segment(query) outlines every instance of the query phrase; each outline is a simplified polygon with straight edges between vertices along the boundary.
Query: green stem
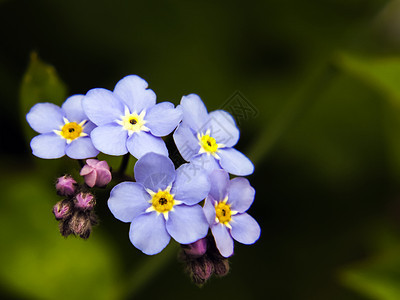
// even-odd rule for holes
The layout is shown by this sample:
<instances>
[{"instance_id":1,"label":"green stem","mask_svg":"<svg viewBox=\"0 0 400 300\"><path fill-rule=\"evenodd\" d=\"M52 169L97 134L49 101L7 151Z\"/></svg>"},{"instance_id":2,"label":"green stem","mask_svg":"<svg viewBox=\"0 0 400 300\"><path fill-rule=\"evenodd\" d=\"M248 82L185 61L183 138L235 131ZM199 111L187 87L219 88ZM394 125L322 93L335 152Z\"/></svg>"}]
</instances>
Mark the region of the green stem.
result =
<instances>
[{"instance_id":1,"label":"green stem","mask_svg":"<svg viewBox=\"0 0 400 300\"><path fill-rule=\"evenodd\" d=\"M122 178L128 165L129 160L130 156L130 153L128 153L123 156L122 161L120 167L118 171L118 175Z\"/></svg>"},{"instance_id":2,"label":"green stem","mask_svg":"<svg viewBox=\"0 0 400 300\"><path fill-rule=\"evenodd\" d=\"M325 61L322 63L318 64L318 66L312 69L308 76L306 76L304 80L301 81L298 89L286 103L280 112L269 122L248 151L248 156L253 162L255 164L259 163L271 150L275 146L279 139L293 124L315 100L320 92L325 89L327 84L336 72L336 69L330 64Z\"/></svg>"}]
</instances>

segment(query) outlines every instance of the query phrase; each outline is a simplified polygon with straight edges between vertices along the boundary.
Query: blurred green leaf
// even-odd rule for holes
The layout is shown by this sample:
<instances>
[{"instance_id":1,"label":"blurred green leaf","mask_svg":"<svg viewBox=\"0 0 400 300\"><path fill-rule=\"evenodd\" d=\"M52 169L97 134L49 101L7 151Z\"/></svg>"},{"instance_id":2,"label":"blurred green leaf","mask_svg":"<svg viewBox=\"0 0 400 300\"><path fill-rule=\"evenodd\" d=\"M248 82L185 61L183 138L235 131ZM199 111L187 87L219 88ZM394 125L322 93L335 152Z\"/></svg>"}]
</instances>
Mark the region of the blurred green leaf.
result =
<instances>
[{"instance_id":1,"label":"blurred green leaf","mask_svg":"<svg viewBox=\"0 0 400 300\"><path fill-rule=\"evenodd\" d=\"M25 120L25 116L33 105L40 102L50 102L59 105L61 105L66 98L67 94L66 85L62 82L53 66L41 61L36 52L32 52L30 56L30 63L23 77L20 90L20 110L22 117L25 135L31 138L34 134Z\"/></svg>"},{"instance_id":2,"label":"blurred green leaf","mask_svg":"<svg viewBox=\"0 0 400 300\"><path fill-rule=\"evenodd\" d=\"M395 105L400 105L400 56L386 57L361 57L344 53L337 56L336 62L339 67L346 72L364 81L369 85L379 90L386 95L389 100L394 101Z\"/></svg>"},{"instance_id":3,"label":"blurred green leaf","mask_svg":"<svg viewBox=\"0 0 400 300\"><path fill-rule=\"evenodd\" d=\"M117 288L118 284L117 279L120 270L115 250L105 237L95 229L88 241L72 237L66 239L62 238L58 232L58 225L51 212L52 207L59 199L52 190L52 186L44 183L42 179L33 173L20 174L3 178L3 200L0 204L0 228L2 228L2 241L0 245L0 262L1 266L0 271L1 282L7 290L23 297L42 299L119 299Z\"/></svg>"},{"instance_id":4,"label":"blurred green leaf","mask_svg":"<svg viewBox=\"0 0 400 300\"><path fill-rule=\"evenodd\" d=\"M370 238L371 245L375 250L376 254L364 262L352 265L342 270L339 274L341 282L346 286L366 296L371 299L388 300L396 300L400 299L400 258L399 254L400 250L400 241L397 231L391 232L391 228L383 226L379 229L372 230ZM385 223L384 220L379 223Z\"/></svg>"}]
</instances>

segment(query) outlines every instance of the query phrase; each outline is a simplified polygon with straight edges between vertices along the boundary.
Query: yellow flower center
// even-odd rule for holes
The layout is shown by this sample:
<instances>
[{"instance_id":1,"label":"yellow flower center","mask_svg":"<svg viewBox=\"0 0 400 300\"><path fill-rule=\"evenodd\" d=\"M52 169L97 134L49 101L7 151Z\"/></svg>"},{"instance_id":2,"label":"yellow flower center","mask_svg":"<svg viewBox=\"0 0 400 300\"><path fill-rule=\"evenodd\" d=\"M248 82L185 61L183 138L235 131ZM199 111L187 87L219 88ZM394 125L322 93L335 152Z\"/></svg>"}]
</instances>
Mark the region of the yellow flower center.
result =
<instances>
[{"instance_id":1,"label":"yellow flower center","mask_svg":"<svg viewBox=\"0 0 400 300\"><path fill-rule=\"evenodd\" d=\"M79 137L80 137L81 134L83 130L83 127L77 123L75 122L69 122L62 127L61 132L61 136L68 140L73 140Z\"/></svg>"},{"instance_id":2,"label":"yellow flower center","mask_svg":"<svg viewBox=\"0 0 400 300\"><path fill-rule=\"evenodd\" d=\"M171 211L175 203L174 197L170 193L168 189L163 191L159 191L153 195L151 202L154 209L156 211L160 213L165 213Z\"/></svg>"},{"instance_id":3,"label":"yellow flower center","mask_svg":"<svg viewBox=\"0 0 400 300\"><path fill-rule=\"evenodd\" d=\"M216 214L216 218L220 223L225 224L225 225L231 221L231 217L232 213L231 212L230 205L225 203L224 201L220 202L215 205Z\"/></svg>"},{"instance_id":4,"label":"yellow flower center","mask_svg":"<svg viewBox=\"0 0 400 300\"><path fill-rule=\"evenodd\" d=\"M145 126L146 122L144 119L145 113L145 111L143 111L139 114L135 113L137 112L130 113L129 109L125 106L125 115L121 117L122 118L116 122L121 125L122 125L124 129L128 131L129 136L133 134L135 132L145 131L149 131L149 129Z\"/></svg>"},{"instance_id":5,"label":"yellow flower center","mask_svg":"<svg viewBox=\"0 0 400 300\"><path fill-rule=\"evenodd\" d=\"M203 135L200 139L200 141L201 145L206 152L214 153L217 152L218 148L218 146L215 139L212 137L208 135Z\"/></svg>"},{"instance_id":6,"label":"yellow flower center","mask_svg":"<svg viewBox=\"0 0 400 300\"><path fill-rule=\"evenodd\" d=\"M77 122L69 122L69 120L65 118L64 119L64 125L60 126L60 130L53 130L53 132L59 135L63 138L66 139L68 144L72 142L74 140L80 137L87 136L88 134L84 132L83 131L84 127L88 120L84 120L78 124Z\"/></svg>"}]
</instances>

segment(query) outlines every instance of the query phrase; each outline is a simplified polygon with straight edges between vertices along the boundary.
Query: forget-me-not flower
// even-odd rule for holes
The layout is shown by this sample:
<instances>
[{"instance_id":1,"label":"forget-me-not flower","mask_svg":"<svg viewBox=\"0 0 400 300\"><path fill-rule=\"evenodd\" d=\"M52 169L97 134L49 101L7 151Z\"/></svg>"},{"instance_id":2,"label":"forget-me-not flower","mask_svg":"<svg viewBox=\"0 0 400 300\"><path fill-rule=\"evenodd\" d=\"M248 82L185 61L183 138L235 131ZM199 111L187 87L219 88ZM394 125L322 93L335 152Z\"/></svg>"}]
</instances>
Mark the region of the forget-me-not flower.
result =
<instances>
[{"instance_id":1,"label":"forget-me-not flower","mask_svg":"<svg viewBox=\"0 0 400 300\"><path fill-rule=\"evenodd\" d=\"M229 176L227 172L223 170L216 170L211 173L210 178L212 178L210 192L206 200L203 208L208 221L217 246L222 256L227 257L233 255L234 244L233 239L244 244L252 244L260 237L260 228L257 222L249 215L246 212L251 205L254 199L255 191L250 185L247 179L240 177L229 180Z\"/></svg>"},{"instance_id":2,"label":"forget-me-not flower","mask_svg":"<svg viewBox=\"0 0 400 300\"><path fill-rule=\"evenodd\" d=\"M156 105L156 95L151 89L147 89L148 83L137 75L129 75L120 80L116 85L113 92L102 88L96 88L89 91L86 95L83 104L84 109L90 120L98 126L91 134L92 141L96 148L105 154L114 155L124 155L129 151L134 157L139 158L149 152L153 152L165 155L168 155L168 151L164 142L161 137L167 135L173 131L181 120L182 116L181 108L175 108L173 104L169 102L163 102Z\"/></svg>"},{"instance_id":3,"label":"forget-me-not flower","mask_svg":"<svg viewBox=\"0 0 400 300\"><path fill-rule=\"evenodd\" d=\"M254 170L254 166L250 160L244 155L232 147L238 142L239 136L239 131L232 116L224 110L218 110L208 113L204 104L198 95L191 94L182 98L180 107L183 109L183 115L182 122L174 133L173 137L179 151L183 158L187 161L200 165L210 171L223 168L230 173L236 175L243 176L251 174Z\"/></svg>"},{"instance_id":4,"label":"forget-me-not flower","mask_svg":"<svg viewBox=\"0 0 400 300\"><path fill-rule=\"evenodd\" d=\"M83 95L75 95L68 98L61 107L51 103L39 103L33 106L26 116L27 121L34 130L40 134L32 139L30 144L34 155L41 158L50 159L59 158L66 155L74 159L83 159L97 156L99 152L93 145L89 135L95 126L88 118L84 112L82 106Z\"/></svg>"},{"instance_id":5,"label":"forget-me-not flower","mask_svg":"<svg viewBox=\"0 0 400 300\"><path fill-rule=\"evenodd\" d=\"M176 170L173 163L168 157L154 153L148 153L141 157L134 166L134 173L136 182L124 182L119 184L112 189L108 203L109 208L115 217L124 222L131 222L129 235L132 244L146 254L151 255L158 253L166 247L171 237L181 244L190 244L206 236L209 226L202 208L198 203L206 197L210 189L210 181L206 171L194 168L189 164L184 164Z\"/></svg>"}]
</instances>

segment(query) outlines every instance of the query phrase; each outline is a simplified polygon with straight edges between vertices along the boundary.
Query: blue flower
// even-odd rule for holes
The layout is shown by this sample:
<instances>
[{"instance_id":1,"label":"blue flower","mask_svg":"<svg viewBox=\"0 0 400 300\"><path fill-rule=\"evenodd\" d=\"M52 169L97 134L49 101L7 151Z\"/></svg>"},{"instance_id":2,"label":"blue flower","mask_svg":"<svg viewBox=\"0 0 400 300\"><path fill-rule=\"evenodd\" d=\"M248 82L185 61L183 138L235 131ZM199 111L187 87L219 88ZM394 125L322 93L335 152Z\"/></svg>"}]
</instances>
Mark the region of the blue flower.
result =
<instances>
[{"instance_id":1,"label":"blue flower","mask_svg":"<svg viewBox=\"0 0 400 300\"><path fill-rule=\"evenodd\" d=\"M92 131L91 136L93 143L97 149L106 154L113 155L124 155L129 151L134 157L139 158L149 152L153 152L168 156L168 151L164 142L161 137L167 135L173 131L181 120L182 116L181 108L174 108L174 104L167 102L160 103L156 105L156 95L151 89L147 89L148 83L141 78L135 75L129 75L120 80L116 85L113 92L100 88L92 89L87 93L83 102L83 107L90 120L98 126Z\"/></svg>"},{"instance_id":2,"label":"blue flower","mask_svg":"<svg viewBox=\"0 0 400 300\"><path fill-rule=\"evenodd\" d=\"M132 244L146 254L151 255L158 253L166 247L171 237L181 244L190 244L206 236L209 227L202 208L198 203L206 197L210 189L210 182L206 171L195 168L190 164L185 164L175 170L174 165L168 157L154 153L148 153L139 159L135 165L134 170L136 182L124 182L119 184L112 189L108 203L109 208L115 217L124 222L131 222L129 235Z\"/></svg>"},{"instance_id":3,"label":"blue flower","mask_svg":"<svg viewBox=\"0 0 400 300\"><path fill-rule=\"evenodd\" d=\"M99 152L93 145L89 135L95 126L92 122L89 121L82 108L82 103L83 95L75 95L68 98L61 107L51 103L39 103L33 106L26 116L28 123L34 130L40 134L32 139L30 144L34 155L41 158L50 159L59 158L66 155L74 159L83 159L97 156Z\"/></svg>"},{"instance_id":4,"label":"blue flower","mask_svg":"<svg viewBox=\"0 0 400 300\"><path fill-rule=\"evenodd\" d=\"M247 179L239 177L229 180L229 174L223 170L216 170L211 173L212 183L210 192L206 200L203 208L208 221L217 247L223 257L228 257L233 254L234 240L244 244L252 244L260 237L260 228L257 222L249 215L246 212L251 205L254 199L255 191L250 185Z\"/></svg>"},{"instance_id":5,"label":"blue flower","mask_svg":"<svg viewBox=\"0 0 400 300\"><path fill-rule=\"evenodd\" d=\"M174 133L174 140L180 153L185 160L200 165L210 171L223 168L230 173L236 175L243 176L251 174L254 170L254 166L250 160L243 154L232 147L238 142L239 136L239 131L232 116L228 113L222 110L218 110L208 113L206 108L200 97L194 94L191 94L182 98L180 107L183 109L183 118L181 123Z\"/></svg>"}]
</instances>

